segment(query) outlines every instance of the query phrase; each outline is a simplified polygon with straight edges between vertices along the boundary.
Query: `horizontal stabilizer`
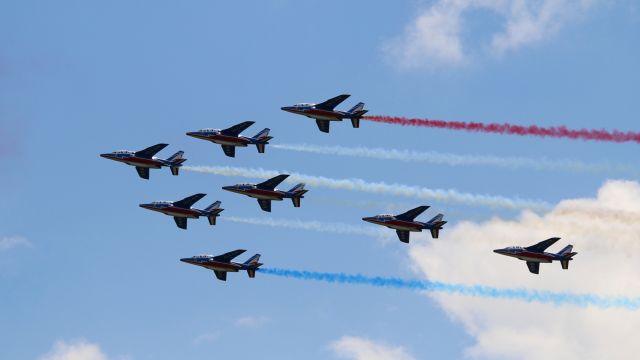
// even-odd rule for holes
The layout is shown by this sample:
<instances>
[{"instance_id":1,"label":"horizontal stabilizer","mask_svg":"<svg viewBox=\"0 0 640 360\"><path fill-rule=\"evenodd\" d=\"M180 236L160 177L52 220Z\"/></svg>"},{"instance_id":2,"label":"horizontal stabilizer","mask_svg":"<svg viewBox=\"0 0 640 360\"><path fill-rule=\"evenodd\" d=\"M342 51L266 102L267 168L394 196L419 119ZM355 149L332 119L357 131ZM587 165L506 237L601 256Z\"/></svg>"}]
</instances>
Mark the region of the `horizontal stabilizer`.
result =
<instances>
[{"instance_id":1,"label":"horizontal stabilizer","mask_svg":"<svg viewBox=\"0 0 640 360\"><path fill-rule=\"evenodd\" d=\"M570 259L564 259L560 261L562 262L561 263L562 269L566 269L565 270L569 268L569 263Z\"/></svg>"},{"instance_id":2,"label":"horizontal stabilizer","mask_svg":"<svg viewBox=\"0 0 640 360\"><path fill-rule=\"evenodd\" d=\"M179 175L179 168L181 167L177 166L170 166L170 168L172 175L177 176Z\"/></svg>"},{"instance_id":3,"label":"horizontal stabilizer","mask_svg":"<svg viewBox=\"0 0 640 360\"><path fill-rule=\"evenodd\" d=\"M265 152L266 144L262 143L257 143L256 145L258 153L263 153Z\"/></svg>"},{"instance_id":4,"label":"horizontal stabilizer","mask_svg":"<svg viewBox=\"0 0 640 360\"><path fill-rule=\"evenodd\" d=\"M215 214L217 215L211 215L207 217L210 225L216 225L216 219L219 215Z\"/></svg>"},{"instance_id":5,"label":"horizontal stabilizer","mask_svg":"<svg viewBox=\"0 0 640 360\"><path fill-rule=\"evenodd\" d=\"M430 228L431 235L433 239L437 239L439 236L439 230L441 229L437 228L432 228L431 230Z\"/></svg>"}]
</instances>

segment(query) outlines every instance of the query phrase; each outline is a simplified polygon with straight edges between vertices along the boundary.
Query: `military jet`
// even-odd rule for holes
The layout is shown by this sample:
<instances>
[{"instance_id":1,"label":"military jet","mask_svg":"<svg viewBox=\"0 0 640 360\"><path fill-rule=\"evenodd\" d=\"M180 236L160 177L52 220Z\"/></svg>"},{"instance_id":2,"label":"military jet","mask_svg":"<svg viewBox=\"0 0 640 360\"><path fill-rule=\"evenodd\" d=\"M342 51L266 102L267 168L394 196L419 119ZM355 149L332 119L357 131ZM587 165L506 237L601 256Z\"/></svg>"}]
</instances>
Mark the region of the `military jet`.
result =
<instances>
[{"instance_id":1,"label":"military jet","mask_svg":"<svg viewBox=\"0 0 640 360\"><path fill-rule=\"evenodd\" d=\"M535 274L539 274L539 267L540 263L550 263L555 260L560 262L563 269L568 269L569 265L569 261L574 260L571 258L577 254L577 252L572 252L573 245L568 245L559 252L557 254L545 252L545 250L559 240L561 238L555 237L540 242L532 246L526 247L513 246L494 250L494 252L499 254L517 258L525 261L530 272Z\"/></svg>"},{"instance_id":2,"label":"military jet","mask_svg":"<svg viewBox=\"0 0 640 360\"><path fill-rule=\"evenodd\" d=\"M396 230L399 240L409 244L410 232L420 232L424 229L429 229L433 238L435 239L439 237L439 232L443 225L447 223L447 221L443 221L443 214L439 214L427 222L426 223L415 221L415 218L429 208L429 206L420 206L398 215L391 215L385 214L362 218L362 220L375 224L382 225Z\"/></svg>"},{"instance_id":3,"label":"military jet","mask_svg":"<svg viewBox=\"0 0 640 360\"><path fill-rule=\"evenodd\" d=\"M258 184L240 184L229 186L223 186L222 189L251 197L256 198L262 210L267 212L271 212L271 201L281 201L285 198L291 198L294 206L295 207L300 207L301 203L301 199L308 190L303 189L305 184L301 183L295 186L288 191L284 191L274 188L290 175L282 174Z\"/></svg>"},{"instance_id":4,"label":"military jet","mask_svg":"<svg viewBox=\"0 0 640 360\"><path fill-rule=\"evenodd\" d=\"M226 129L204 129L193 132L187 132L186 135L196 138L206 140L221 145L226 156L235 157L235 147L246 147L249 145L256 145L258 152L263 154L265 151L265 146L273 137L269 136L270 128L265 128L253 137L247 137L239 134L243 131L255 123L252 121L247 121L238 124Z\"/></svg>"},{"instance_id":5,"label":"military jet","mask_svg":"<svg viewBox=\"0 0 640 360\"><path fill-rule=\"evenodd\" d=\"M179 169L187 159L182 157L184 153L183 151L179 151L167 159L162 159L154 157L154 155L169 145L160 143L136 152L124 150L108 153L100 154L101 157L116 161L122 162L135 167L140 177L144 179L149 179L149 169L159 169L164 166L169 167L173 175L177 176L179 172Z\"/></svg>"},{"instance_id":6,"label":"military jet","mask_svg":"<svg viewBox=\"0 0 640 360\"><path fill-rule=\"evenodd\" d=\"M190 207L206 195L202 193L198 193L178 201L159 201L138 205L141 207L150 210L159 212L174 217L174 220L177 226L182 229L187 229L187 218L197 219L201 216L208 218L210 225L216 225L216 219L224 209L220 208L221 202L217 201L212 204L203 210L192 208Z\"/></svg>"},{"instance_id":7,"label":"military jet","mask_svg":"<svg viewBox=\"0 0 640 360\"><path fill-rule=\"evenodd\" d=\"M239 249L218 256L206 255L193 256L193 257L180 259L180 261L190 264L200 266L214 271L216 277L222 281L226 281L227 272L238 272L241 270L246 270L249 277L254 278L257 269L263 264L259 262L260 254L256 254L243 263L232 262L231 260L238 256L247 250Z\"/></svg>"},{"instance_id":8,"label":"military jet","mask_svg":"<svg viewBox=\"0 0 640 360\"><path fill-rule=\"evenodd\" d=\"M364 103L360 102L346 112L342 111L334 110L336 106L346 100L351 95L347 94L342 94L318 104L306 103L301 103L291 106L282 107L281 110L315 119L318 127L321 132L329 133L330 121L341 121L346 118L351 120L353 128L359 128L360 119L369 111L364 109Z\"/></svg>"}]
</instances>

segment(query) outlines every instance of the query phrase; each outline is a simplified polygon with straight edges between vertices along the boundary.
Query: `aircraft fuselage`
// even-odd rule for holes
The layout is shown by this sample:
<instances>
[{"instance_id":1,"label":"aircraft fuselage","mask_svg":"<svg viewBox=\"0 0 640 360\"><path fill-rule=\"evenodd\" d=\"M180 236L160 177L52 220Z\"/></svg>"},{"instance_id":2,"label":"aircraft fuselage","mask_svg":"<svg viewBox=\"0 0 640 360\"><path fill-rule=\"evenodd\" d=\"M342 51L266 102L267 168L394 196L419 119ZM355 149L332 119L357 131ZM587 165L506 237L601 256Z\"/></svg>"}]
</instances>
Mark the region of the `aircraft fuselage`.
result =
<instances>
[{"instance_id":1,"label":"aircraft fuselage","mask_svg":"<svg viewBox=\"0 0 640 360\"><path fill-rule=\"evenodd\" d=\"M234 186L226 186L222 189L245 195L253 198L267 200L282 201L285 196L285 193L276 189L270 190L260 189L256 187L238 188Z\"/></svg>"},{"instance_id":2,"label":"aircraft fuselage","mask_svg":"<svg viewBox=\"0 0 640 360\"><path fill-rule=\"evenodd\" d=\"M233 136L225 135L219 132L204 133L192 132L191 133L187 133L187 135L197 138L209 141L221 145L226 145L240 147L246 147L252 143L251 139L241 135L237 136Z\"/></svg>"},{"instance_id":3,"label":"aircraft fuselage","mask_svg":"<svg viewBox=\"0 0 640 360\"><path fill-rule=\"evenodd\" d=\"M386 220L381 220L375 217L367 217L362 220L375 224L385 226L392 229L399 230L415 232L421 232L425 227L424 223L399 220L394 218Z\"/></svg>"}]
</instances>

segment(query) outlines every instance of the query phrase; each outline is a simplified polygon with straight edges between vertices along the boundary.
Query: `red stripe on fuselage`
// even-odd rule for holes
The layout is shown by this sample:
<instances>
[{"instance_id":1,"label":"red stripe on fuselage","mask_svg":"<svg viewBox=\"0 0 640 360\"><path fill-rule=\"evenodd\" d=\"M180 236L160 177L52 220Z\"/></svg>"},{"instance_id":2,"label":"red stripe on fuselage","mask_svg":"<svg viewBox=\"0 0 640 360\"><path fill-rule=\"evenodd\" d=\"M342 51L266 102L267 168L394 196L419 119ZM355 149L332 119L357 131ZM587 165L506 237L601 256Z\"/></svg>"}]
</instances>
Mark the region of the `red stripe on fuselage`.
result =
<instances>
[{"instance_id":1,"label":"red stripe on fuselage","mask_svg":"<svg viewBox=\"0 0 640 360\"><path fill-rule=\"evenodd\" d=\"M240 137L229 136L223 135L215 135L206 137L209 140L218 143L222 143L226 145L230 144L238 146L245 146L250 143L250 141L244 138Z\"/></svg>"},{"instance_id":2,"label":"red stripe on fuselage","mask_svg":"<svg viewBox=\"0 0 640 360\"><path fill-rule=\"evenodd\" d=\"M135 166L144 167L148 167L161 168L162 162L152 159L134 157L130 157L125 159L120 159L117 161L121 161L129 164Z\"/></svg>"}]
</instances>

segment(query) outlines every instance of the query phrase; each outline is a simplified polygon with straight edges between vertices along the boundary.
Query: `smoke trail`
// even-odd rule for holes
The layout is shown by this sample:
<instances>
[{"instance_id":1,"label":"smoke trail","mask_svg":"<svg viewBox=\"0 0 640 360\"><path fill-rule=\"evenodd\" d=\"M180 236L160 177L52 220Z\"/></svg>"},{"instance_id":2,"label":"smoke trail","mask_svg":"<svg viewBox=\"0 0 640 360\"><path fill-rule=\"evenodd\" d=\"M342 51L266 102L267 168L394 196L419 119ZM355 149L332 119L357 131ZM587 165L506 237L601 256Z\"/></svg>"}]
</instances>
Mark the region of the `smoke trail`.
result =
<instances>
[{"instance_id":1,"label":"smoke trail","mask_svg":"<svg viewBox=\"0 0 640 360\"><path fill-rule=\"evenodd\" d=\"M228 216L224 218L227 221L239 223L276 227L280 227L292 229L306 230L319 232L352 235L361 235L374 237L382 235L380 229L368 228L341 223L327 223L315 221L288 220L284 219L273 219L267 218L263 219L255 218L244 218Z\"/></svg>"},{"instance_id":2,"label":"smoke trail","mask_svg":"<svg viewBox=\"0 0 640 360\"><path fill-rule=\"evenodd\" d=\"M439 165L458 166L476 165L481 166L490 166L515 169L526 168L537 170L545 170L579 172L604 173L618 172L640 176L640 171L634 166L619 164L597 163L588 163L566 159L553 160L544 158L538 159L519 157L502 157L487 155L471 155L446 153L431 151L425 152L391 149L359 147L327 146L304 144L273 144L272 148L276 149L319 154L367 158L386 160L394 160L406 162L421 162Z\"/></svg>"},{"instance_id":3,"label":"smoke trail","mask_svg":"<svg viewBox=\"0 0 640 360\"><path fill-rule=\"evenodd\" d=\"M640 143L640 133L630 131L622 132L617 130L609 131L608 130L584 129L577 130L573 129L569 129L564 126L550 127L540 127L535 125L527 126L509 124L505 124L452 121L409 118L388 116L365 116L364 119L377 122L407 126L415 126L448 129L453 130L461 130L473 132L478 132L530 136L562 138L600 141L615 142L633 142Z\"/></svg>"},{"instance_id":4,"label":"smoke trail","mask_svg":"<svg viewBox=\"0 0 640 360\"><path fill-rule=\"evenodd\" d=\"M284 181L291 183L304 182L311 186L371 193L380 193L428 200L432 200L478 206L485 206L497 208L517 209L549 210L550 204L540 201L486 195L463 193L454 190L432 189L416 186L397 184L388 184L381 182L366 182L365 180L353 178L349 179L335 179L324 177L293 173L251 168L212 166L182 166L183 170L205 173L209 173L226 176L232 176L267 179L282 173L287 173L291 175Z\"/></svg>"},{"instance_id":5,"label":"smoke trail","mask_svg":"<svg viewBox=\"0 0 640 360\"><path fill-rule=\"evenodd\" d=\"M601 308L622 308L630 310L638 310L640 306L640 298L618 297L607 297L591 294L580 294L539 290L529 290L521 288L508 288L502 289L488 286L474 285L453 284L435 281L419 280L405 280L396 278L370 277L358 274L353 275L340 273L334 273L303 271L274 268L258 268L261 273L283 277L310 280L322 281L333 283L355 284L434 292L472 296L520 300L528 302L550 303L556 305L562 305L593 306Z\"/></svg>"}]
</instances>

